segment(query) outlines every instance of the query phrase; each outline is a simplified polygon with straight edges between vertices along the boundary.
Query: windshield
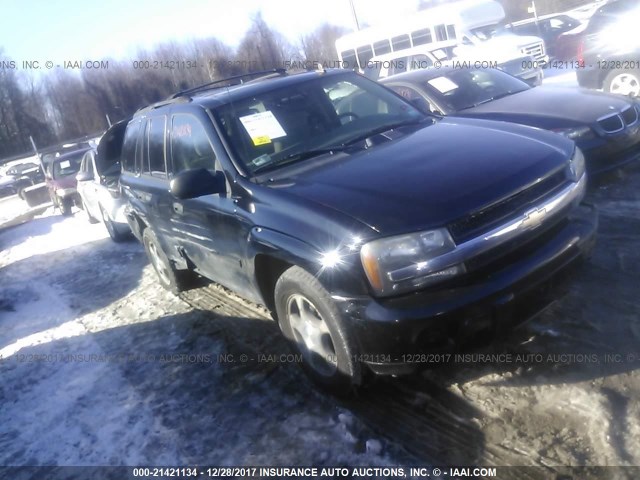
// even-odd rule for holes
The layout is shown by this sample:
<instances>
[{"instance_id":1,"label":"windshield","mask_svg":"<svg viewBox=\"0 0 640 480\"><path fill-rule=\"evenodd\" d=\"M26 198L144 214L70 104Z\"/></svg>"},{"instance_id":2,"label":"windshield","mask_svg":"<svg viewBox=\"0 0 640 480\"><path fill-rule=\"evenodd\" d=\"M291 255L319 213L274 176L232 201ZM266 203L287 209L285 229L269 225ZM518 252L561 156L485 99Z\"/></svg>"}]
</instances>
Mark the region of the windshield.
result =
<instances>
[{"instance_id":1,"label":"windshield","mask_svg":"<svg viewBox=\"0 0 640 480\"><path fill-rule=\"evenodd\" d=\"M500 35L505 35L510 33L506 27L498 24L499 25L493 25L480 27L472 29L471 28L471 32L476 39L483 41L485 41Z\"/></svg>"},{"instance_id":2,"label":"windshield","mask_svg":"<svg viewBox=\"0 0 640 480\"><path fill-rule=\"evenodd\" d=\"M253 97L220 107L214 112L235 155L251 174L268 167L302 160L312 157L311 152L329 148L339 148L364 136L369 132L375 133L386 127L392 128L407 123L415 123L425 118L423 114L382 86L355 74L325 76L284 88L268 91Z\"/></svg>"},{"instance_id":3,"label":"windshield","mask_svg":"<svg viewBox=\"0 0 640 480\"><path fill-rule=\"evenodd\" d=\"M460 69L450 71L441 76L421 82L420 86L426 90L436 103L443 106L450 113L469 108L503 97L526 90L530 88L527 84L501 71L492 69Z\"/></svg>"},{"instance_id":4,"label":"windshield","mask_svg":"<svg viewBox=\"0 0 640 480\"><path fill-rule=\"evenodd\" d=\"M70 156L60 159L56 159L53 164L53 178L59 178L69 176L78 173L81 163L82 158L85 152L84 151L74 155Z\"/></svg>"}]
</instances>

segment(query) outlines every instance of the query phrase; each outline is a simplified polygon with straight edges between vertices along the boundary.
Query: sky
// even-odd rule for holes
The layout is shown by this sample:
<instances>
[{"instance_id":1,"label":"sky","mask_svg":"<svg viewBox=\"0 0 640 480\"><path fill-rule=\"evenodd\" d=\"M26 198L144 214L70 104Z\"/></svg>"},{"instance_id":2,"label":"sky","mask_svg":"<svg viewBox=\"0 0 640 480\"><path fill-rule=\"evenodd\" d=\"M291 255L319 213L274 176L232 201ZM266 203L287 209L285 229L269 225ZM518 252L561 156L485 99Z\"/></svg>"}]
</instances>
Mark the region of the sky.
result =
<instances>
[{"instance_id":1,"label":"sky","mask_svg":"<svg viewBox=\"0 0 640 480\"><path fill-rule=\"evenodd\" d=\"M138 48L148 48L160 42L215 36L232 47L237 45L249 28L252 14L261 11L266 22L292 42L297 42L301 37L325 22L350 28L354 25L349 0L67 0L0 0L0 16L2 24L0 31L0 48L4 48L4 54L18 62L35 60L59 62L63 61L135 58ZM360 23L377 24L396 16L403 15L417 10L418 0L353 0Z\"/></svg>"}]
</instances>

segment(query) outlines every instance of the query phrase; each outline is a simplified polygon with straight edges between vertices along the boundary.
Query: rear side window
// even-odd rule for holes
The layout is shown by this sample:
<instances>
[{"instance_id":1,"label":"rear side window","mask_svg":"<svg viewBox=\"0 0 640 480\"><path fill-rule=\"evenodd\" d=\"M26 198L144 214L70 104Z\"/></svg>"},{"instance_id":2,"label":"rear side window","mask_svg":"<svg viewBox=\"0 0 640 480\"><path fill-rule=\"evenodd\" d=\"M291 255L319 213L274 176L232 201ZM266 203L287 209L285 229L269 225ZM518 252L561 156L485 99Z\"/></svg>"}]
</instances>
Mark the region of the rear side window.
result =
<instances>
[{"instance_id":1,"label":"rear side window","mask_svg":"<svg viewBox=\"0 0 640 480\"><path fill-rule=\"evenodd\" d=\"M122 156L123 166L123 170L135 173L139 172L139 168L136 168L136 148L139 141L139 134L141 123L139 120L131 122L127 127L123 142Z\"/></svg>"},{"instance_id":2,"label":"rear side window","mask_svg":"<svg viewBox=\"0 0 640 480\"><path fill-rule=\"evenodd\" d=\"M93 176L95 175L92 159L92 154L91 152L87 152L84 156L82 160L82 163L80 171L84 173L88 173Z\"/></svg>"},{"instance_id":3,"label":"rear side window","mask_svg":"<svg viewBox=\"0 0 640 480\"><path fill-rule=\"evenodd\" d=\"M146 136L147 146L147 151L145 157L144 172L153 176L166 177L165 156L165 143L166 119L163 115L162 117L154 117L148 120Z\"/></svg>"},{"instance_id":4,"label":"rear side window","mask_svg":"<svg viewBox=\"0 0 640 480\"><path fill-rule=\"evenodd\" d=\"M171 134L171 152L173 173L177 174L185 170L203 168L211 170L215 170L215 154L212 147L203 125L196 117L188 114L177 114L172 117Z\"/></svg>"}]
</instances>

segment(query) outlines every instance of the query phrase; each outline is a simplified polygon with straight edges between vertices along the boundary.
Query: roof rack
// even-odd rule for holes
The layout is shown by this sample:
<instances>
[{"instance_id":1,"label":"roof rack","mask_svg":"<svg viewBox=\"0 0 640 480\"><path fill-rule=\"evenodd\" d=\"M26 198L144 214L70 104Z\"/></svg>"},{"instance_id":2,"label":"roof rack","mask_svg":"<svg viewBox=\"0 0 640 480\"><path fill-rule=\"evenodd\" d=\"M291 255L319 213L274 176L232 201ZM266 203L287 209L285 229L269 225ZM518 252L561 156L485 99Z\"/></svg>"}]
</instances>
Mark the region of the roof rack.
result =
<instances>
[{"instance_id":1,"label":"roof rack","mask_svg":"<svg viewBox=\"0 0 640 480\"><path fill-rule=\"evenodd\" d=\"M264 76L275 74L283 75L286 73L286 69L282 68L276 68L276 69L254 72L238 75L214 81L176 93L169 98L174 99L182 96L186 96L199 91L217 88L221 88L226 85L216 86L217 85L225 82L229 82L235 80L239 80L241 81L233 85L245 83L242 80L247 77Z\"/></svg>"}]
</instances>

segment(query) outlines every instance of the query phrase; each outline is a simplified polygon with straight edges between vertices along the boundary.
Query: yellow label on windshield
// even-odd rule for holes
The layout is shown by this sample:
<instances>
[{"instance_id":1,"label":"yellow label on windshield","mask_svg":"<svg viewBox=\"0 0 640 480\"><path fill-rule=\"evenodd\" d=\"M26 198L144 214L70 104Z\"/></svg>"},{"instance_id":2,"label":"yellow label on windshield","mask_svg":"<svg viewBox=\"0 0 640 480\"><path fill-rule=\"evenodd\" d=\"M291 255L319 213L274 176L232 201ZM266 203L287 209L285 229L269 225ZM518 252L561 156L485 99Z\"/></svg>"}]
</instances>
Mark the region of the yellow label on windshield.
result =
<instances>
[{"instance_id":1,"label":"yellow label on windshield","mask_svg":"<svg viewBox=\"0 0 640 480\"><path fill-rule=\"evenodd\" d=\"M271 139L267 136L260 136L252 138L252 140L255 146L257 146L271 143Z\"/></svg>"}]
</instances>

